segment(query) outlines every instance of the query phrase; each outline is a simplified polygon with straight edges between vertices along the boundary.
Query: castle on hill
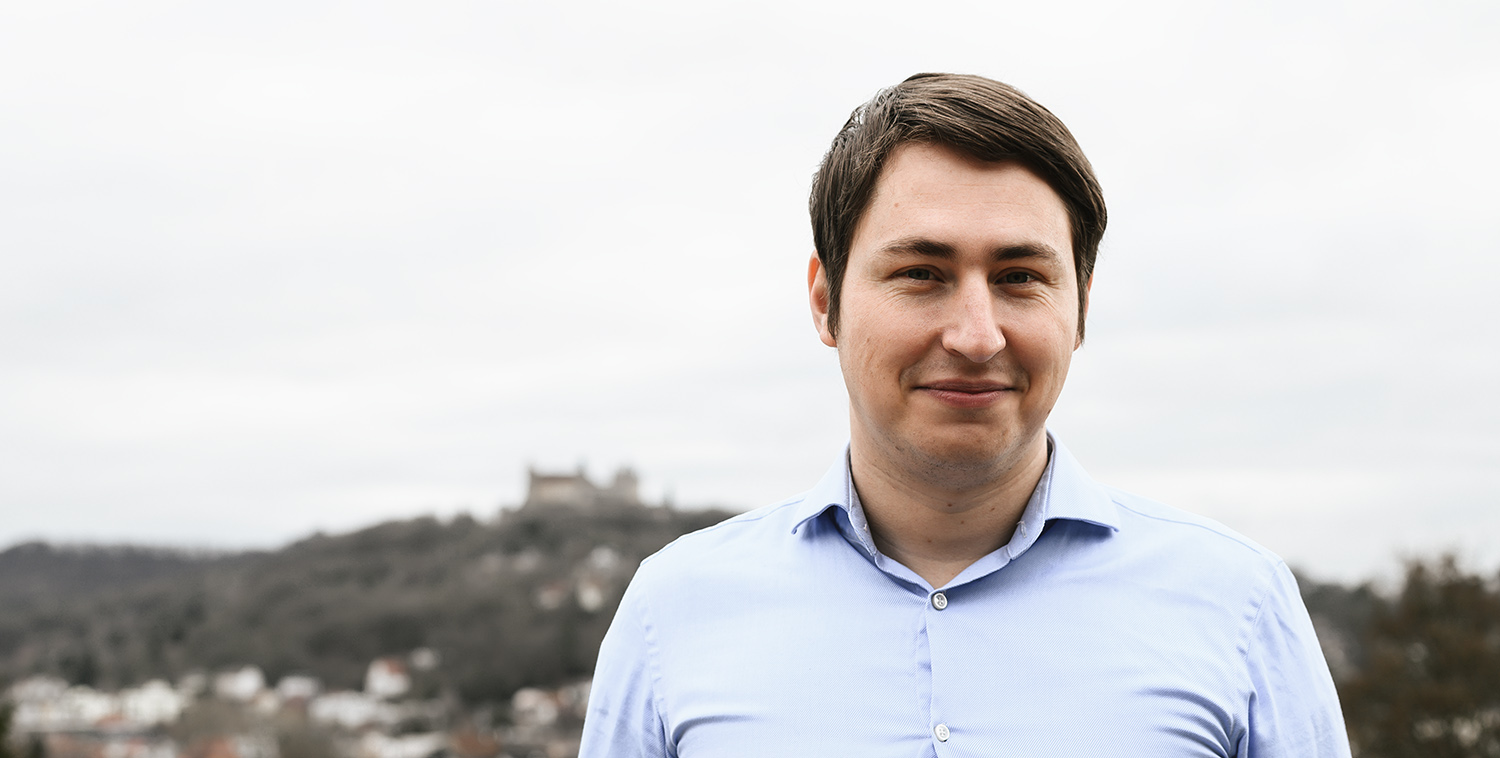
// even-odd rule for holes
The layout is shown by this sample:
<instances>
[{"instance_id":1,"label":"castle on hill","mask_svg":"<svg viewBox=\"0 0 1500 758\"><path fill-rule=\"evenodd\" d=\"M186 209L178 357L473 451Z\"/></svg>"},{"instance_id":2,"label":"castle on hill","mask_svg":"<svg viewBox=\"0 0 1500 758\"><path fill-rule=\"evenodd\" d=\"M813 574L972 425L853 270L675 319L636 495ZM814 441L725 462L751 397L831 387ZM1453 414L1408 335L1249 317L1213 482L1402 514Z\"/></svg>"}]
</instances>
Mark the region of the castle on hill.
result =
<instances>
[{"instance_id":1,"label":"castle on hill","mask_svg":"<svg viewBox=\"0 0 1500 758\"><path fill-rule=\"evenodd\" d=\"M567 506L586 509L615 505L642 506L638 491L639 478L631 467L622 467L615 472L612 482L603 486L596 484L587 477L584 467L580 465L576 471L571 473L544 473L533 467L528 468L529 481L527 495L523 507L542 506Z\"/></svg>"}]
</instances>

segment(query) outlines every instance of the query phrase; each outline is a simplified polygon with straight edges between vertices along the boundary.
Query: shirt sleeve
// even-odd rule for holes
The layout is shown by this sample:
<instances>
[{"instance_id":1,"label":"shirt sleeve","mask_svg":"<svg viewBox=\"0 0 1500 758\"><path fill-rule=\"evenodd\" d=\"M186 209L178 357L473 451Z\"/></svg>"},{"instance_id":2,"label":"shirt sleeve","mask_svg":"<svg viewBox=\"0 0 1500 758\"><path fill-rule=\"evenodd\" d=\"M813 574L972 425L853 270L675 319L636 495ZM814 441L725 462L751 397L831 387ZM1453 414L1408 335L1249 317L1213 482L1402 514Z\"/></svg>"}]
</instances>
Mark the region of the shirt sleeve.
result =
<instances>
[{"instance_id":1,"label":"shirt sleeve","mask_svg":"<svg viewBox=\"0 0 1500 758\"><path fill-rule=\"evenodd\" d=\"M1294 577L1284 563L1279 563L1247 643L1247 663L1251 689L1247 727L1240 740L1238 758L1349 758L1350 749L1336 690Z\"/></svg>"},{"instance_id":2,"label":"shirt sleeve","mask_svg":"<svg viewBox=\"0 0 1500 758\"><path fill-rule=\"evenodd\" d=\"M602 643L591 687L580 749L579 758L675 758L675 751L669 750L665 728L657 705L657 680L651 658L651 645L646 625L643 593L639 574L627 590Z\"/></svg>"}]
</instances>

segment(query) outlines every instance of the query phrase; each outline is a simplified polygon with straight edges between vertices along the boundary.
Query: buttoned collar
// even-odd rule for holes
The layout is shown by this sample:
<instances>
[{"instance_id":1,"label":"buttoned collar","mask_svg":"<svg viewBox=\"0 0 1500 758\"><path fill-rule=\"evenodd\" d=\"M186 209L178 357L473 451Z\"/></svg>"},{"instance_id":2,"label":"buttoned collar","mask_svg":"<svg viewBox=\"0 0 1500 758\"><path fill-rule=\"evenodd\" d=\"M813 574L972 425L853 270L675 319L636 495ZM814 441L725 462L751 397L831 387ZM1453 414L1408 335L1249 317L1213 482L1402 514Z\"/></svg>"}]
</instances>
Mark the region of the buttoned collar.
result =
<instances>
[{"instance_id":1,"label":"buttoned collar","mask_svg":"<svg viewBox=\"0 0 1500 758\"><path fill-rule=\"evenodd\" d=\"M1121 529L1118 513L1110 495L1088 475L1079 462L1049 431L1047 435L1050 450L1048 463L1023 512L1016 535L1007 549L1013 557L1028 548L1041 533L1046 523L1058 519L1086 522L1115 531ZM844 453L807 494L798 506L798 518L791 531L795 534L806 524L833 509L842 510L843 522L853 534L848 534L873 556L877 555L852 478L848 446Z\"/></svg>"}]
</instances>

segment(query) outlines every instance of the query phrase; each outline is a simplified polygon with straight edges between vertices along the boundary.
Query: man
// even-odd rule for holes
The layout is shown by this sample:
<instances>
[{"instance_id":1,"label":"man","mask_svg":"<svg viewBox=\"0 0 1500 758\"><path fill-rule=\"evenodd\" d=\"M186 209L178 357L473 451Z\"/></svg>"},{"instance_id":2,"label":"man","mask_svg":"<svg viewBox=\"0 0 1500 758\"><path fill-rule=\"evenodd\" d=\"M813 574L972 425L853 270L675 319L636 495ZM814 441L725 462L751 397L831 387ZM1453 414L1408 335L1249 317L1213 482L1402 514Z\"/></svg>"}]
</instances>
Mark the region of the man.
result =
<instances>
[{"instance_id":1,"label":"man","mask_svg":"<svg viewBox=\"0 0 1500 758\"><path fill-rule=\"evenodd\" d=\"M977 77L928 74L913 77L859 107L834 142L815 179L811 205L817 255L809 262L809 298L819 337L837 349L850 400L851 439L846 454L810 492L683 537L644 562L626 594L601 650L581 750L585 758L635 756L975 756L1239 756L1300 758L1349 755L1335 691L1290 571L1277 556L1216 523L1094 483L1045 426L1082 336L1093 264L1107 216L1092 169L1066 128L1051 113L1007 85Z\"/></svg>"}]
</instances>

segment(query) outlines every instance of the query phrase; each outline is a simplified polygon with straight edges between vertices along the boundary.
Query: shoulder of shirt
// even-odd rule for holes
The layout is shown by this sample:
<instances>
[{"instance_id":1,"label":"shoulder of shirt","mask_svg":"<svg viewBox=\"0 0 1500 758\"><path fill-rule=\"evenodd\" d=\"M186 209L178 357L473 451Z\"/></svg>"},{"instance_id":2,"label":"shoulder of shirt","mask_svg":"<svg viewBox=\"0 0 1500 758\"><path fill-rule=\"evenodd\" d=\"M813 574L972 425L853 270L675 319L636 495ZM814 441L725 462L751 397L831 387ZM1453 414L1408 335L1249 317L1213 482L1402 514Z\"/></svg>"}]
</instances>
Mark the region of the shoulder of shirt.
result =
<instances>
[{"instance_id":1,"label":"shoulder of shirt","mask_svg":"<svg viewBox=\"0 0 1500 758\"><path fill-rule=\"evenodd\" d=\"M640 573L672 572L678 567L701 569L706 565L731 560L743 549L752 558L761 539L774 539L779 536L792 537L792 527L798 522L807 493L802 493L772 504L733 516L715 524L680 536L641 562Z\"/></svg>"},{"instance_id":2,"label":"shoulder of shirt","mask_svg":"<svg viewBox=\"0 0 1500 758\"><path fill-rule=\"evenodd\" d=\"M1112 487L1101 485L1110 496L1123 521L1136 520L1138 527L1148 527L1165 532L1173 538L1203 543L1205 547L1230 554L1238 554L1251 561L1263 563L1274 570L1284 565L1283 559L1274 552L1216 520Z\"/></svg>"}]
</instances>

